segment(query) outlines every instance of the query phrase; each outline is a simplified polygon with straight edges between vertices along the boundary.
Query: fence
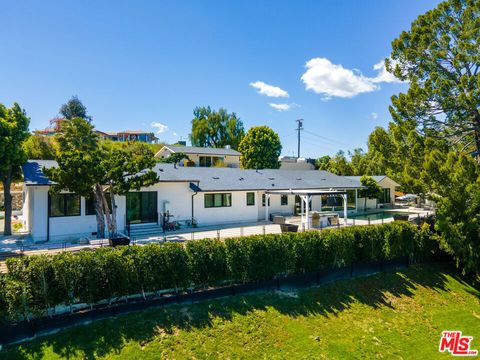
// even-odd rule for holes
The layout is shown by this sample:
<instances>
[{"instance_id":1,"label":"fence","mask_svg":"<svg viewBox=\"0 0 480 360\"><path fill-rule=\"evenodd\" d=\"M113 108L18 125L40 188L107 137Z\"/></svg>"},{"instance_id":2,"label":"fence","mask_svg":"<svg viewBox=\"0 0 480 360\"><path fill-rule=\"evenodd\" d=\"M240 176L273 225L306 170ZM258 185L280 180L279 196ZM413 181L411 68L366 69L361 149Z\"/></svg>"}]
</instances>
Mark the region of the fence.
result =
<instances>
[{"instance_id":1,"label":"fence","mask_svg":"<svg viewBox=\"0 0 480 360\"><path fill-rule=\"evenodd\" d=\"M213 228L208 229L196 228L198 231L180 232L166 232L155 234L149 237L140 237L132 236L130 245L143 245L154 242L160 243L171 242L181 242L211 238L223 239L244 236L281 233L281 225L275 224L263 224L261 225L248 226L229 228ZM47 243L43 244L26 246L22 243L16 250L0 252L0 272L6 272L5 261L7 258L29 255L54 254L65 251L69 251L74 252L84 250L91 250L106 246L110 246L108 239L101 239L97 240L91 240L86 244L66 242ZM377 212L374 214L382 214L382 218L373 220L368 218L369 214L364 214L367 219L358 220L354 217L347 220L347 225L343 224L342 218L338 224L325 227L321 225L320 227L309 229L312 230L322 231L326 229L339 228L343 226L368 225L373 224L381 224L392 221L392 218L385 218L387 211L381 213ZM426 218L430 219L435 215L428 213L409 213L409 221L413 221L419 223ZM300 224L297 231L305 231L305 224Z\"/></svg>"}]
</instances>

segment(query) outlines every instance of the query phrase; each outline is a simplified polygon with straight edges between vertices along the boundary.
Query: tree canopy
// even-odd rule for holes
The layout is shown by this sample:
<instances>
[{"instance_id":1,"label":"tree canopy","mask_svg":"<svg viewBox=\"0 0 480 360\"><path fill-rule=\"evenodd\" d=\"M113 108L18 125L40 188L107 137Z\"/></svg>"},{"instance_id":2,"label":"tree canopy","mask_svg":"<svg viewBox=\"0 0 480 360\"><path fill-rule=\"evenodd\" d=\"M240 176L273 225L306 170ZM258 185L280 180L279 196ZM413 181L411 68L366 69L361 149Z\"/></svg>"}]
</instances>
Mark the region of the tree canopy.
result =
<instances>
[{"instance_id":1,"label":"tree canopy","mask_svg":"<svg viewBox=\"0 0 480 360\"><path fill-rule=\"evenodd\" d=\"M448 0L440 4L435 8L420 16L412 24L410 30L402 32L399 37L392 42L392 53L386 63L387 69L394 73L398 78L410 82L408 91L392 97L392 104L390 111L396 123L411 122L414 127L424 135L446 138L452 147L477 154L477 161L480 161L480 42L480 2L475 0Z\"/></svg>"},{"instance_id":2,"label":"tree canopy","mask_svg":"<svg viewBox=\"0 0 480 360\"><path fill-rule=\"evenodd\" d=\"M241 154L241 166L246 169L278 169L280 165L279 157L281 152L282 146L278 134L270 128L266 126L259 126L250 128L240 144L238 149Z\"/></svg>"},{"instance_id":3,"label":"tree canopy","mask_svg":"<svg viewBox=\"0 0 480 360\"><path fill-rule=\"evenodd\" d=\"M141 143L123 144L119 146L102 146L90 122L81 118L75 118L69 121L60 122L60 131L56 136L58 144L58 150L56 156L58 167L44 170L47 175L57 183L52 190L57 191L65 189L86 197L95 196L95 201L97 221L97 235L100 239L105 233L105 218L107 221L109 237L117 236L117 225L115 199L115 195L123 195L134 189L138 190L143 186L148 186L158 181L156 173L151 170L156 163L153 153L146 145ZM111 196L106 196L107 191Z\"/></svg>"},{"instance_id":4,"label":"tree canopy","mask_svg":"<svg viewBox=\"0 0 480 360\"><path fill-rule=\"evenodd\" d=\"M191 130L190 139L193 146L221 148L228 146L237 150L240 143L245 134L244 127L242 121L237 117L235 113L228 113L227 109L221 108L217 111L213 110L209 107L198 107L193 110L194 117L191 122L192 126Z\"/></svg>"},{"instance_id":5,"label":"tree canopy","mask_svg":"<svg viewBox=\"0 0 480 360\"><path fill-rule=\"evenodd\" d=\"M59 111L59 113L63 119L70 120L76 118L80 118L90 121L93 119L87 113L87 109L85 105L81 102L77 96L72 96L72 98L62 105Z\"/></svg>"},{"instance_id":6,"label":"tree canopy","mask_svg":"<svg viewBox=\"0 0 480 360\"><path fill-rule=\"evenodd\" d=\"M363 175L360 179L360 184L366 188L361 190L360 196L364 198L365 199L364 204L364 210L366 210L367 204L367 199L374 199L379 197L381 193L381 189L377 183L372 177L367 175Z\"/></svg>"},{"instance_id":7,"label":"tree canopy","mask_svg":"<svg viewBox=\"0 0 480 360\"><path fill-rule=\"evenodd\" d=\"M12 197L10 191L10 186L13 180L21 177L21 171L20 167L27 159L23 146L23 144L29 135L29 124L30 120L27 116L25 111L15 102L11 108L7 108L2 104L0 104L0 180L3 184L5 212L4 235L11 235Z\"/></svg>"}]
</instances>

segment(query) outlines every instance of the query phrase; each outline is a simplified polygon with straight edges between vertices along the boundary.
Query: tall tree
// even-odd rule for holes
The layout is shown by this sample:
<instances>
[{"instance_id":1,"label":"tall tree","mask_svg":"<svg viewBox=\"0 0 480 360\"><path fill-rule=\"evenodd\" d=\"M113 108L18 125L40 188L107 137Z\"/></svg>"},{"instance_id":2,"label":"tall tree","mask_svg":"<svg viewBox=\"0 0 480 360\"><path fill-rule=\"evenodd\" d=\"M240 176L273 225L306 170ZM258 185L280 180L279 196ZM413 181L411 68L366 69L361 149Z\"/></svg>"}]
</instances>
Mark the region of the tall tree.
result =
<instances>
[{"instance_id":1,"label":"tall tree","mask_svg":"<svg viewBox=\"0 0 480 360\"><path fill-rule=\"evenodd\" d=\"M101 182L105 171L103 167L101 150L98 144L98 138L94 131L94 127L87 121L81 118L74 118L69 121L64 121L60 123L59 133L56 136L58 148L55 158L58 164L58 167L43 170L49 178L57 183L51 190L57 192L66 189L85 197L90 197L94 192L96 202L97 238L103 238L105 233L104 211L101 204L103 203L102 184Z\"/></svg>"},{"instance_id":2,"label":"tall tree","mask_svg":"<svg viewBox=\"0 0 480 360\"><path fill-rule=\"evenodd\" d=\"M79 118L84 119L88 121L92 120L91 116L88 115L86 106L82 103L76 95L69 100L64 104L60 108L59 112L62 118L67 120L71 120L75 118Z\"/></svg>"},{"instance_id":3,"label":"tall tree","mask_svg":"<svg viewBox=\"0 0 480 360\"><path fill-rule=\"evenodd\" d=\"M441 244L444 250L452 255L463 272L480 276L480 169L471 156L457 152L446 153L435 150L430 153L426 159L423 174L424 179L431 187L431 196L437 205L436 216L436 226L441 236Z\"/></svg>"},{"instance_id":4,"label":"tall tree","mask_svg":"<svg viewBox=\"0 0 480 360\"><path fill-rule=\"evenodd\" d=\"M228 113L226 109L221 108L217 111L213 110L209 107L198 107L194 109L194 117L191 122L192 126L191 130L190 139L193 146L207 147L222 148L228 145L235 149L237 149L245 133L242 121L237 117L235 113Z\"/></svg>"},{"instance_id":5,"label":"tall tree","mask_svg":"<svg viewBox=\"0 0 480 360\"><path fill-rule=\"evenodd\" d=\"M279 157L281 152L282 147L279 136L270 128L266 126L260 126L256 127L250 128L246 135L241 142L238 149L241 154L241 166L246 169L278 169L280 165Z\"/></svg>"},{"instance_id":6,"label":"tall tree","mask_svg":"<svg viewBox=\"0 0 480 360\"><path fill-rule=\"evenodd\" d=\"M59 145L56 155L58 167L43 170L46 174L57 183L52 190L57 191L66 189L85 197L90 197L94 193L97 225L97 237L102 239L105 235L105 219L107 223L109 237L115 237L118 233L116 210L115 195L125 195L128 191L153 184L158 180L156 173L151 170L156 163L153 152L144 144L139 143L129 144L124 144L120 147L113 147L108 144L101 145L92 125L87 120L80 118L75 118L69 121L61 122L60 131L56 136Z\"/></svg>"},{"instance_id":7,"label":"tall tree","mask_svg":"<svg viewBox=\"0 0 480 360\"><path fill-rule=\"evenodd\" d=\"M428 135L433 132L435 136L447 138L452 148L477 153L477 162L480 162L480 90L480 42L480 2L476 0L447 0L418 18L413 22L409 31L404 31L392 44L392 53L386 61L387 69L400 79L410 82L407 93L392 97L391 113L395 121L399 123L411 121L421 133Z\"/></svg>"},{"instance_id":8,"label":"tall tree","mask_svg":"<svg viewBox=\"0 0 480 360\"><path fill-rule=\"evenodd\" d=\"M4 230L4 235L11 235L12 197L10 191L10 187L13 180L21 177L21 173L20 166L27 160L23 145L24 141L29 137L29 124L30 120L27 116L25 111L15 102L11 109L7 108L2 104L0 104L0 181L3 183L5 215Z\"/></svg>"}]
</instances>

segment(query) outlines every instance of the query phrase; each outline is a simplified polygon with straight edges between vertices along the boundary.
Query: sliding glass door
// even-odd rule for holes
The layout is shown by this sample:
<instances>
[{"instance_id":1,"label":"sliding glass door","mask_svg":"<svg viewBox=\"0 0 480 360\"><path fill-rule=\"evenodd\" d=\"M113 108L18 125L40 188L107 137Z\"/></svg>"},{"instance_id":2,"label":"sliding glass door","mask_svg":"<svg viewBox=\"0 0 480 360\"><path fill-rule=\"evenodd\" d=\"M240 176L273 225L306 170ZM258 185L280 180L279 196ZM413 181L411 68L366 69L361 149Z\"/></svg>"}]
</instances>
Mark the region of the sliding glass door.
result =
<instances>
[{"instance_id":1,"label":"sliding glass door","mask_svg":"<svg viewBox=\"0 0 480 360\"><path fill-rule=\"evenodd\" d=\"M157 201L157 192L129 192L126 197L127 222L131 224L140 223L147 223L158 222Z\"/></svg>"}]
</instances>

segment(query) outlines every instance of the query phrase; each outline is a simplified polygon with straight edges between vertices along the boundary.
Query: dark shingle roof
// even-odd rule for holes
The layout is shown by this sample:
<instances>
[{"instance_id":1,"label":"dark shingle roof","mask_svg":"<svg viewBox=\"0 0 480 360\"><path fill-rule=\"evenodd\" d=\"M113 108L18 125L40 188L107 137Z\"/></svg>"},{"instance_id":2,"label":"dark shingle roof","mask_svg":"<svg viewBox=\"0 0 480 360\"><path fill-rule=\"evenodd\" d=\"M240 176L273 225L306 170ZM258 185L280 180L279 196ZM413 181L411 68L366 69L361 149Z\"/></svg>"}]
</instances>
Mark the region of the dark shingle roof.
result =
<instances>
[{"instance_id":1,"label":"dark shingle roof","mask_svg":"<svg viewBox=\"0 0 480 360\"><path fill-rule=\"evenodd\" d=\"M273 169L255 170L247 170L235 168L176 167L172 164L159 163L154 168L158 175L161 182L190 182L195 183L194 190L199 191L273 190L326 189L350 189L362 187L358 180L350 179L324 171L304 170L277 170ZM25 185L49 185L53 184L42 172L43 167L49 168L57 165L55 161L29 160L23 167Z\"/></svg>"},{"instance_id":2,"label":"dark shingle roof","mask_svg":"<svg viewBox=\"0 0 480 360\"><path fill-rule=\"evenodd\" d=\"M171 164L158 163L154 169L158 175L161 181L191 181L198 182L198 186L201 191L258 190L278 190L301 189L344 189L361 188L359 181L335 175L325 171L303 170L278 170L274 169L254 170L247 170L236 168L215 168L193 167L175 167Z\"/></svg>"},{"instance_id":3,"label":"dark shingle roof","mask_svg":"<svg viewBox=\"0 0 480 360\"><path fill-rule=\"evenodd\" d=\"M164 146L174 152L181 152L187 154L193 154L216 155L223 155L238 156L242 155L237 151L232 149L220 148L201 147L185 146Z\"/></svg>"},{"instance_id":4,"label":"dark shingle roof","mask_svg":"<svg viewBox=\"0 0 480 360\"><path fill-rule=\"evenodd\" d=\"M43 167L48 168L57 166L57 162L53 160L28 160L22 167L24 178L25 184L28 186L53 185L55 182L50 181L43 172Z\"/></svg>"}]
</instances>

